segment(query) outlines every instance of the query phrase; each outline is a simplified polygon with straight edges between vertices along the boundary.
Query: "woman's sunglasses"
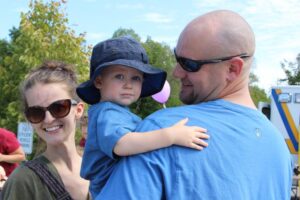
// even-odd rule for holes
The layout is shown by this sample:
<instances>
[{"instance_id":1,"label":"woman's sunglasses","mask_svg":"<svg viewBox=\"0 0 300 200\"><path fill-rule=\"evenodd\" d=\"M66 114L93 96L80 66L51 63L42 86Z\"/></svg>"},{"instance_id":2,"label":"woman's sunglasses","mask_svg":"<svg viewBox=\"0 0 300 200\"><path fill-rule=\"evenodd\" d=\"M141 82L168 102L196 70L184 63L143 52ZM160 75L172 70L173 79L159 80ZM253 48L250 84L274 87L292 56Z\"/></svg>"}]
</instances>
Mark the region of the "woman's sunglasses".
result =
<instances>
[{"instance_id":1,"label":"woman's sunglasses","mask_svg":"<svg viewBox=\"0 0 300 200\"><path fill-rule=\"evenodd\" d=\"M47 110L49 111L54 118L62 118L66 116L70 113L70 110L72 105L76 105L78 104L77 101L76 101L72 99L66 99L62 100L59 100L52 103L47 107L36 106L28 107L25 111L25 115L28 121L32 123L38 123L42 122L45 118L46 114L45 114Z\"/></svg>"},{"instance_id":2,"label":"woman's sunglasses","mask_svg":"<svg viewBox=\"0 0 300 200\"><path fill-rule=\"evenodd\" d=\"M208 64L217 63L229 60L235 57L246 58L251 57L245 53L244 53L237 55L226 57L218 58L214 59L200 60L194 60L187 58L178 56L176 53L176 51L174 48L174 52L176 60L185 71L191 72L195 72L199 71L204 64Z\"/></svg>"}]
</instances>

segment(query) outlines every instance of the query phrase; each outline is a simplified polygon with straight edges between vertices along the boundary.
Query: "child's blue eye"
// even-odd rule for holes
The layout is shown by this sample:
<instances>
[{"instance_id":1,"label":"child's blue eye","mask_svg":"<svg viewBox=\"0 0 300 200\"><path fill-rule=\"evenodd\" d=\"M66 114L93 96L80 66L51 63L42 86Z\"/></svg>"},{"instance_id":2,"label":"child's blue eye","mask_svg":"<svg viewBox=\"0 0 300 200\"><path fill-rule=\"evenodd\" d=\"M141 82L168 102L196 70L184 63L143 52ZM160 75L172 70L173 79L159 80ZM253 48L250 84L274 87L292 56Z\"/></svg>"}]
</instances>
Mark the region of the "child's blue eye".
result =
<instances>
[{"instance_id":1,"label":"child's blue eye","mask_svg":"<svg viewBox=\"0 0 300 200\"><path fill-rule=\"evenodd\" d=\"M125 78L124 75L120 74L118 74L114 77L117 79L122 80Z\"/></svg>"},{"instance_id":2,"label":"child's blue eye","mask_svg":"<svg viewBox=\"0 0 300 200\"><path fill-rule=\"evenodd\" d=\"M136 76L132 77L133 82L134 81L141 82L142 80L143 79L139 76Z\"/></svg>"}]
</instances>

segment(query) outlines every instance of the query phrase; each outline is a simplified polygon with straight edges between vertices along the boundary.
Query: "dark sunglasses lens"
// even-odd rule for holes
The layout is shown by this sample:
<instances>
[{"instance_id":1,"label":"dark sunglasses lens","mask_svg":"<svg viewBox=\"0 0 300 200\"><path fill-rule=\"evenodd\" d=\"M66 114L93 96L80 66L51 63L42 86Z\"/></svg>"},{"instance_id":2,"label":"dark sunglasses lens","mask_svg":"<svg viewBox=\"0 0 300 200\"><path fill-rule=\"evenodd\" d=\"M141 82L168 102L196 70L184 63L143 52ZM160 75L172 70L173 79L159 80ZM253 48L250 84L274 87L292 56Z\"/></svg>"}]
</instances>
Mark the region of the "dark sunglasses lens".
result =
<instances>
[{"instance_id":1,"label":"dark sunglasses lens","mask_svg":"<svg viewBox=\"0 0 300 200\"><path fill-rule=\"evenodd\" d=\"M186 71L193 72L199 71L201 67L201 65L194 61L189 59L183 58L179 59L181 60L180 64Z\"/></svg>"},{"instance_id":2,"label":"dark sunglasses lens","mask_svg":"<svg viewBox=\"0 0 300 200\"><path fill-rule=\"evenodd\" d=\"M58 118L62 118L68 115L70 111L71 105L71 101L69 100L60 100L62 101L58 101L51 104L48 108L49 111L53 117Z\"/></svg>"},{"instance_id":3,"label":"dark sunglasses lens","mask_svg":"<svg viewBox=\"0 0 300 200\"><path fill-rule=\"evenodd\" d=\"M45 112L42 108L38 107L32 107L28 108L25 112L26 118L32 123L38 123L42 121L45 117Z\"/></svg>"}]
</instances>

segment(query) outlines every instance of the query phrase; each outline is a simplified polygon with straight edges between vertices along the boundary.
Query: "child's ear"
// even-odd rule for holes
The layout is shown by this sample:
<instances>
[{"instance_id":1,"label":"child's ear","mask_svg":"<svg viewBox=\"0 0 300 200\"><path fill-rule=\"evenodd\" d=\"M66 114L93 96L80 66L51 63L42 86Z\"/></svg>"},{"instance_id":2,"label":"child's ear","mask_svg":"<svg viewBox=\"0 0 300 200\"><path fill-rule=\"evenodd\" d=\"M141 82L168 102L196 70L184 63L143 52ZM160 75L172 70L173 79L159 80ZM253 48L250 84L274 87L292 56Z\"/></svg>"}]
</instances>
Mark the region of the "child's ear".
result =
<instances>
[{"instance_id":1,"label":"child's ear","mask_svg":"<svg viewBox=\"0 0 300 200\"><path fill-rule=\"evenodd\" d=\"M82 116L84 112L84 104L81 102L79 102L76 107L76 115L75 115L77 120L79 120Z\"/></svg>"},{"instance_id":2,"label":"child's ear","mask_svg":"<svg viewBox=\"0 0 300 200\"><path fill-rule=\"evenodd\" d=\"M96 77L96 79L94 81L94 85L97 89L101 89L102 83L101 76L100 76Z\"/></svg>"}]
</instances>

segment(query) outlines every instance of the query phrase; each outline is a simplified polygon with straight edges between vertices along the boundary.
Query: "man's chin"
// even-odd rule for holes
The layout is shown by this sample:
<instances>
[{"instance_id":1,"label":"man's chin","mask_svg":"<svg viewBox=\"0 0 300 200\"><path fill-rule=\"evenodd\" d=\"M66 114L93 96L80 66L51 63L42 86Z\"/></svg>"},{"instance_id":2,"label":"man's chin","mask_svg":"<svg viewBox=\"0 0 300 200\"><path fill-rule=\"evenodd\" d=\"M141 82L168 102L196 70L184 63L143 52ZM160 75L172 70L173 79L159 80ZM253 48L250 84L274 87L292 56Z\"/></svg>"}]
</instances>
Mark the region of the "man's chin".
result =
<instances>
[{"instance_id":1,"label":"man's chin","mask_svg":"<svg viewBox=\"0 0 300 200\"><path fill-rule=\"evenodd\" d=\"M191 100L190 95L188 95L185 93L184 93L181 91L179 95L180 101L185 104L190 105L188 104L192 104Z\"/></svg>"}]
</instances>

